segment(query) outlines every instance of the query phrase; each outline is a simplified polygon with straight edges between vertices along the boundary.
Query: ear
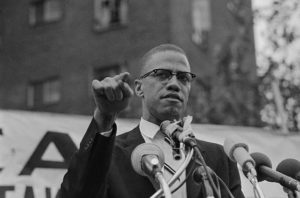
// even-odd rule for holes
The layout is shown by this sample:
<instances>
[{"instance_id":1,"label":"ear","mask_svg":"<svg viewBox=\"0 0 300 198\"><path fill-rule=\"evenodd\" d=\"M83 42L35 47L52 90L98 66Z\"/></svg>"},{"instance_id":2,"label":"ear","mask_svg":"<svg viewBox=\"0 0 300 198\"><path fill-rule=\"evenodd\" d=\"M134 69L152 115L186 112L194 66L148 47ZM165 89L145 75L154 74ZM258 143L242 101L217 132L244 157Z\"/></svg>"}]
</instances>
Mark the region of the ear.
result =
<instances>
[{"instance_id":1,"label":"ear","mask_svg":"<svg viewBox=\"0 0 300 198\"><path fill-rule=\"evenodd\" d=\"M136 79L135 82L135 92L138 97L143 97L144 96L143 91L142 81L140 79Z\"/></svg>"}]
</instances>

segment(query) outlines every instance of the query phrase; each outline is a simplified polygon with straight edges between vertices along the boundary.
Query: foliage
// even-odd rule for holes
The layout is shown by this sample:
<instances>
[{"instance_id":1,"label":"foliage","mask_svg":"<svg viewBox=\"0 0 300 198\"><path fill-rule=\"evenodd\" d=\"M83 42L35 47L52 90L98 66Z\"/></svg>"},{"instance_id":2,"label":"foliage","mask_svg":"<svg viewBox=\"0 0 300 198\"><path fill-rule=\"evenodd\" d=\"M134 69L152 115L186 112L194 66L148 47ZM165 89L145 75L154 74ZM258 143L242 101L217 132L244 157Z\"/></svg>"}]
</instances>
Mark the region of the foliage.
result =
<instances>
[{"instance_id":1,"label":"foliage","mask_svg":"<svg viewBox=\"0 0 300 198\"><path fill-rule=\"evenodd\" d=\"M198 89L192 92L196 101L196 106L200 106L201 112L197 112L193 119L199 122L204 122L218 124L240 125L249 126L261 126L261 122L259 112L261 105L255 69L254 55L253 34L253 27L252 16L249 1L239 0L227 0L227 9L234 22L232 26L235 29L228 32L224 31L223 41L218 44L219 46L218 50L214 51L213 64L216 69L215 75L197 80L198 85L200 85Z\"/></svg>"},{"instance_id":2,"label":"foliage","mask_svg":"<svg viewBox=\"0 0 300 198\"><path fill-rule=\"evenodd\" d=\"M264 107L261 112L263 121L267 122L271 127L278 128L283 122L280 116L279 108L275 101L276 94L274 94L271 84L276 82L280 91L282 99L282 106L287 115L287 126L290 131L299 131L300 103L300 62L299 51L300 38L299 40L300 32L299 23L300 11L299 0L273 0L269 6L261 7L254 10L254 17L256 25L262 27L263 29L258 36L262 39L257 44L257 50L258 70L260 86L260 92L263 93L264 99Z\"/></svg>"}]
</instances>

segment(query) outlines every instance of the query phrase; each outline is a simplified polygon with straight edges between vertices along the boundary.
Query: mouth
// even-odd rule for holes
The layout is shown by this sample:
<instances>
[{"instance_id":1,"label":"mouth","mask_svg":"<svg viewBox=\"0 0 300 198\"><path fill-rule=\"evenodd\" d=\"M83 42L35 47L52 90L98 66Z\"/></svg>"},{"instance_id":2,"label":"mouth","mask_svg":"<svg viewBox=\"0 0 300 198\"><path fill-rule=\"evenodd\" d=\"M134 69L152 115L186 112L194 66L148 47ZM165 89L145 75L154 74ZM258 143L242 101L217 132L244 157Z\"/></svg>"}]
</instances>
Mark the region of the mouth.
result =
<instances>
[{"instance_id":1,"label":"mouth","mask_svg":"<svg viewBox=\"0 0 300 198\"><path fill-rule=\"evenodd\" d=\"M170 93L170 94L165 95L161 98L166 99L174 100L178 101L183 102L183 100L178 94L174 94Z\"/></svg>"}]
</instances>

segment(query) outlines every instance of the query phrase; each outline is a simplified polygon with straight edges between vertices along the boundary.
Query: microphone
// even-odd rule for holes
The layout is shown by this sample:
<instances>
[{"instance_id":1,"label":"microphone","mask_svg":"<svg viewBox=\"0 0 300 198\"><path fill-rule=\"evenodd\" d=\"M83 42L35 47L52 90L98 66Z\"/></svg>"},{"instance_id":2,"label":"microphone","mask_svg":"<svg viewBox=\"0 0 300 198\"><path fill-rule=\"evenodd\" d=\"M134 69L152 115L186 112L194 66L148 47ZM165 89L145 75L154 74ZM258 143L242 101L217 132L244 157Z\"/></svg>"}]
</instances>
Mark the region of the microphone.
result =
<instances>
[{"instance_id":1,"label":"microphone","mask_svg":"<svg viewBox=\"0 0 300 198\"><path fill-rule=\"evenodd\" d=\"M292 159L286 159L279 163L276 169L276 171L280 172L297 180L300 181L300 163L298 160ZM288 197L289 198L298 198L298 196L295 190L291 190L286 188L287 187L283 187L283 190L287 193Z\"/></svg>"},{"instance_id":2,"label":"microphone","mask_svg":"<svg viewBox=\"0 0 300 198\"><path fill-rule=\"evenodd\" d=\"M272 169L272 163L270 159L265 154L256 152L257 153L251 153L250 155L255 162L255 167L258 172L258 167L264 166L269 168ZM270 178L268 178L268 176L264 174L262 174L259 172L257 176L258 183L259 182L264 181L264 180L272 182ZM243 171L245 175L247 174Z\"/></svg>"},{"instance_id":3,"label":"microphone","mask_svg":"<svg viewBox=\"0 0 300 198\"><path fill-rule=\"evenodd\" d=\"M300 181L300 161L297 161L299 160L288 158L290 159L286 159L279 163L276 169L276 171L280 172L299 181Z\"/></svg>"},{"instance_id":4,"label":"microphone","mask_svg":"<svg viewBox=\"0 0 300 198\"><path fill-rule=\"evenodd\" d=\"M255 162L252 158L248 152L249 150L248 145L244 144L246 143L235 142L234 140L227 138L224 142L224 150L227 156L233 161L238 163L242 168L242 169L248 173L249 173L254 177L258 176L257 175L255 168Z\"/></svg>"},{"instance_id":5,"label":"microphone","mask_svg":"<svg viewBox=\"0 0 300 198\"><path fill-rule=\"evenodd\" d=\"M172 122L168 120L166 120L161 123L160 128L161 132L165 134L167 136L172 138L173 140L181 142L189 146L193 147L197 145L196 141L193 134L191 130L183 131L183 128L177 124L181 123L179 121L175 122Z\"/></svg>"},{"instance_id":6,"label":"microphone","mask_svg":"<svg viewBox=\"0 0 300 198\"><path fill-rule=\"evenodd\" d=\"M256 168L256 169L261 180L261 181L264 180L271 182L275 182L281 184L282 186L287 188L291 190L295 190L300 192L300 183L294 179L290 177L279 172L275 171L271 169L270 160L267 156L261 153L252 153L251 155L255 162L257 163Z\"/></svg>"},{"instance_id":7,"label":"microphone","mask_svg":"<svg viewBox=\"0 0 300 198\"><path fill-rule=\"evenodd\" d=\"M164 164L164 155L162 151L157 145L150 143L144 143L139 145L134 149L134 150L131 155L131 162L134 170L140 175L149 177L152 184L156 187L155 182L154 184L152 179L154 179L159 183L164 193L166 198L171 198L171 192L169 187L163 176L162 172L162 168Z\"/></svg>"},{"instance_id":8,"label":"microphone","mask_svg":"<svg viewBox=\"0 0 300 198\"><path fill-rule=\"evenodd\" d=\"M164 155L162 151L157 145L150 143L144 143L139 145L134 149L134 150L131 155L131 163L133 167L134 170L139 174L143 176L148 176L155 179L155 175L161 171L164 164Z\"/></svg>"}]
</instances>

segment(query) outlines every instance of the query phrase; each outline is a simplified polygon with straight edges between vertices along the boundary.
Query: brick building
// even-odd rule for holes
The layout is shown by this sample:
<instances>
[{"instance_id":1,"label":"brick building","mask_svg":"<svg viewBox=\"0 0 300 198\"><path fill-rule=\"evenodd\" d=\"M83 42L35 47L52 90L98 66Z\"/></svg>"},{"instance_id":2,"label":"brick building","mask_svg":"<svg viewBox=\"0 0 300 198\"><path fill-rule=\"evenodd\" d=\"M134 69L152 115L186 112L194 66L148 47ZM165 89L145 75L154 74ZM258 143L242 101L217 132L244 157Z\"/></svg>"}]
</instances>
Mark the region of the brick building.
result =
<instances>
[{"instance_id":1,"label":"brick building","mask_svg":"<svg viewBox=\"0 0 300 198\"><path fill-rule=\"evenodd\" d=\"M228 85L219 79L231 80L229 85L236 84L236 79L232 77L240 71L245 74L242 78L249 82L246 86L252 85L256 78L256 73L251 15L251 0L238 2L237 1L207 0L84 0L2 0L0 11L0 69L1 73L0 84L0 108L55 112L77 114L92 114L94 107L90 87L93 78L101 78L123 71L129 71L132 75L132 79L137 78L139 68L138 60L149 48L161 43L173 43L179 45L186 51L191 63L193 72L199 76L192 91L189 112L194 115L199 122L210 122L209 115L211 109L206 109L211 97L216 98L213 92ZM140 113L140 106L137 98L133 98L130 106L122 115L129 117L137 117ZM250 28L246 28L246 21L243 25L239 19L250 19ZM240 123L225 119L222 123L235 124ZM227 111L222 106L215 111ZM243 55L239 54L240 49L244 49ZM254 105L252 98L248 103ZM238 89L244 91L245 86Z\"/></svg>"}]
</instances>

